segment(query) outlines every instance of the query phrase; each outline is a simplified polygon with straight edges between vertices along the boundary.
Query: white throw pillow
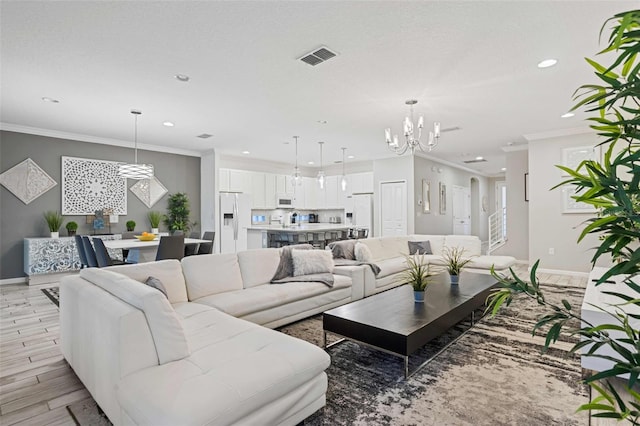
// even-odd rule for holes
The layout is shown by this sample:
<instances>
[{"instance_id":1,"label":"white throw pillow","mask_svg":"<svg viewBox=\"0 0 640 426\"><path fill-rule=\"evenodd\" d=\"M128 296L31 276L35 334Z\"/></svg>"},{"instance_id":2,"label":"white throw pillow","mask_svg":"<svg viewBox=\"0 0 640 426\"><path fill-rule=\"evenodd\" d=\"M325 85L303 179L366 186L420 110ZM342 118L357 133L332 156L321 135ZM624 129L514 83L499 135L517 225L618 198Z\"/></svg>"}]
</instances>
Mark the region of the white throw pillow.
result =
<instances>
[{"instance_id":1,"label":"white throw pillow","mask_svg":"<svg viewBox=\"0 0 640 426\"><path fill-rule=\"evenodd\" d=\"M292 250L291 254L293 262L293 276L297 276L324 273L329 273L333 272L333 258L331 252L324 250Z\"/></svg>"},{"instance_id":2,"label":"white throw pillow","mask_svg":"<svg viewBox=\"0 0 640 426\"><path fill-rule=\"evenodd\" d=\"M364 244L358 242L355 246L354 251L356 260L362 262L371 262L372 258L372 255L370 250L368 246Z\"/></svg>"}]
</instances>

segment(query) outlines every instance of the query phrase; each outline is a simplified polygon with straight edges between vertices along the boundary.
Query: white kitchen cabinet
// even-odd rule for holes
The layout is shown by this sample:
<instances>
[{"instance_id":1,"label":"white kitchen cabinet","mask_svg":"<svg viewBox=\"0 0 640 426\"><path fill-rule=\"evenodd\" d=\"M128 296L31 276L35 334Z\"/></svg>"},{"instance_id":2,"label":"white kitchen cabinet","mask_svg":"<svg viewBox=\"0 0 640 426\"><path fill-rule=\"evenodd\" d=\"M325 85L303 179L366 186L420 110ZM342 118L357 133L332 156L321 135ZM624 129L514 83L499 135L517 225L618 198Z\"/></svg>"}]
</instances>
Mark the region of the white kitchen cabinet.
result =
<instances>
[{"instance_id":1,"label":"white kitchen cabinet","mask_svg":"<svg viewBox=\"0 0 640 426\"><path fill-rule=\"evenodd\" d=\"M306 199L305 194L305 190L304 179L308 178L303 178L302 184L294 187L292 185L294 198L293 203L293 207L296 209L305 209L305 201Z\"/></svg>"},{"instance_id":2,"label":"white kitchen cabinet","mask_svg":"<svg viewBox=\"0 0 640 426\"><path fill-rule=\"evenodd\" d=\"M339 204L338 193L341 176L329 176L326 178L325 193L325 200L324 207L329 209L334 208L339 208Z\"/></svg>"},{"instance_id":3,"label":"white kitchen cabinet","mask_svg":"<svg viewBox=\"0 0 640 426\"><path fill-rule=\"evenodd\" d=\"M304 209L310 210L314 210L318 208L317 197L317 193L320 189L316 179L314 178L305 177L303 180L304 196Z\"/></svg>"},{"instance_id":4,"label":"white kitchen cabinet","mask_svg":"<svg viewBox=\"0 0 640 426\"><path fill-rule=\"evenodd\" d=\"M265 173L265 209L275 209L276 207L276 174L271 174Z\"/></svg>"},{"instance_id":5,"label":"white kitchen cabinet","mask_svg":"<svg viewBox=\"0 0 640 426\"><path fill-rule=\"evenodd\" d=\"M247 171L229 169L229 191L234 192L251 193L252 191L251 173Z\"/></svg>"},{"instance_id":6,"label":"white kitchen cabinet","mask_svg":"<svg viewBox=\"0 0 640 426\"><path fill-rule=\"evenodd\" d=\"M219 174L218 191L226 192L229 191L229 169L221 169L223 168L219 169Z\"/></svg>"},{"instance_id":7,"label":"white kitchen cabinet","mask_svg":"<svg viewBox=\"0 0 640 426\"><path fill-rule=\"evenodd\" d=\"M266 209L266 187L265 174L258 172L250 172L252 188L251 190L252 202L252 209Z\"/></svg>"},{"instance_id":8,"label":"white kitchen cabinet","mask_svg":"<svg viewBox=\"0 0 640 426\"><path fill-rule=\"evenodd\" d=\"M364 173L359 173L351 174L350 177L351 190L347 190L352 194L357 193L374 193L373 182L373 172L366 172Z\"/></svg>"},{"instance_id":9,"label":"white kitchen cabinet","mask_svg":"<svg viewBox=\"0 0 640 426\"><path fill-rule=\"evenodd\" d=\"M279 194L288 194L292 195L295 193L295 189L292 180L291 176L287 175L276 175L276 192Z\"/></svg>"}]
</instances>

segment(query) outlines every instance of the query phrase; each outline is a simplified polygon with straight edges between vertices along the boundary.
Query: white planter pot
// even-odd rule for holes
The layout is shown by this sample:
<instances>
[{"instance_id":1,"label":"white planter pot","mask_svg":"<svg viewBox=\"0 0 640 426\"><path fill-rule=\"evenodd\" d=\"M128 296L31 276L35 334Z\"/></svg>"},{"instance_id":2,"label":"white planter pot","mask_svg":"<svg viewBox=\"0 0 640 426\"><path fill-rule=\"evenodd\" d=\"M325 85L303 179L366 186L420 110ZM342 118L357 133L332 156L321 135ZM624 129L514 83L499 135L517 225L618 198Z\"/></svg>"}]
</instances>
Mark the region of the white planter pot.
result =
<instances>
[{"instance_id":1,"label":"white planter pot","mask_svg":"<svg viewBox=\"0 0 640 426\"><path fill-rule=\"evenodd\" d=\"M51 238L59 238L59 232L51 232L50 237Z\"/></svg>"},{"instance_id":2,"label":"white planter pot","mask_svg":"<svg viewBox=\"0 0 640 426\"><path fill-rule=\"evenodd\" d=\"M155 235L159 234L159 228L152 228L151 231L152 234L157 234Z\"/></svg>"}]
</instances>

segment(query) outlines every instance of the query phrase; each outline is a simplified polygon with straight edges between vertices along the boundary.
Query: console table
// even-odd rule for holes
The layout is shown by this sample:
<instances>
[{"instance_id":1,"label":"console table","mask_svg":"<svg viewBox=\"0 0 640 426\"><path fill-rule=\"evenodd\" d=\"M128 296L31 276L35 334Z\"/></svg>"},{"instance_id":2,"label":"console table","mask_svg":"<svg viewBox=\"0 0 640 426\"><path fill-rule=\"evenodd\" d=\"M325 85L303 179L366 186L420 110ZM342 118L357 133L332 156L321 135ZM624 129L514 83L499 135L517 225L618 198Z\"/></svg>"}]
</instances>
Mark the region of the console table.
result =
<instances>
[{"instance_id":1,"label":"console table","mask_svg":"<svg viewBox=\"0 0 640 426\"><path fill-rule=\"evenodd\" d=\"M74 237L62 237L58 238L24 238L24 266L23 270L27 277L29 284L38 284L56 281L60 280L60 276L55 274L74 272L79 270L81 266ZM99 237L105 240L112 240L121 239L121 234L115 235L101 235ZM122 259L122 254L121 250L110 251L111 258Z\"/></svg>"}]
</instances>

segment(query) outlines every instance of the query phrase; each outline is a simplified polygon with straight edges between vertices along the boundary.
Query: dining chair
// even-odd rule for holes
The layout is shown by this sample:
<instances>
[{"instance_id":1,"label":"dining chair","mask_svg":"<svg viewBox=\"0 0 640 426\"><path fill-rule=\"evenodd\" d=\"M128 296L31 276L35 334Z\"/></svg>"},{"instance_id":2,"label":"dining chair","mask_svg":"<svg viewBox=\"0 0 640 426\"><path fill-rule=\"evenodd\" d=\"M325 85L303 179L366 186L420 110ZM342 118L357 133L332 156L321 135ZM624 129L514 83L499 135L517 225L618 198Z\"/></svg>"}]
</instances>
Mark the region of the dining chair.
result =
<instances>
[{"instance_id":1,"label":"dining chair","mask_svg":"<svg viewBox=\"0 0 640 426\"><path fill-rule=\"evenodd\" d=\"M111 258L101 238L94 238L93 243L98 265L99 268L106 267L116 265L121 265L126 263L119 260L115 260Z\"/></svg>"},{"instance_id":2,"label":"dining chair","mask_svg":"<svg viewBox=\"0 0 640 426\"><path fill-rule=\"evenodd\" d=\"M184 235L161 236L156 256L156 261L160 260L169 259L174 259L181 260L184 256Z\"/></svg>"},{"instance_id":3,"label":"dining chair","mask_svg":"<svg viewBox=\"0 0 640 426\"><path fill-rule=\"evenodd\" d=\"M75 239L76 247L80 260L81 265L81 269L88 267L87 257L82 238L83 237L79 235L75 235Z\"/></svg>"},{"instance_id":4,"label":"dining chair","mask_svg":"<svg viewBox=\"0 0 640 426\"><path fill-rule=\"evenodd\" d=\"M200 243L197 253L198 255L205 254L210 254L212 253L215 236L215 232L213 231L205 231L203 236L202 239L212 241L209 243Z\"/></svg>"},{"instance_id":5,"label":"dining chair","mask_svg":"<svg viewBox=\"0 0 640 426\"><path fill-rule=\"evenodd\" d=\"M83 245L86 257L87 257L87 263L88 267L98 267L97 257L92 244L88 236L82 236Z\"/></svg>"},{"instance_id":6,"label":"dining chair","mask_svg":"<svg viewBox=\"0 0 640 426\"><path fill-rule=\"evenodd\" d=\"M184 251L184 257L189 256L197 254L198 246L197 242L192 244L185 244ZM200 237L199 233L194 231L195 232L191 232L189 238L195 239L199 239Z\"/></svg>"},{"instance_id":7,"label":"dining chair","mask_svg":"<svg viewBox=\"0 0 640 426\"><path fill-rule=\"evenodd\" d=\"M121 237L122 240L133 239L135 239L135 232L122 232ZM122 249L122 251L123 259L127 259L129 255L129 249Z\"/></svg>"}]
</instances>

